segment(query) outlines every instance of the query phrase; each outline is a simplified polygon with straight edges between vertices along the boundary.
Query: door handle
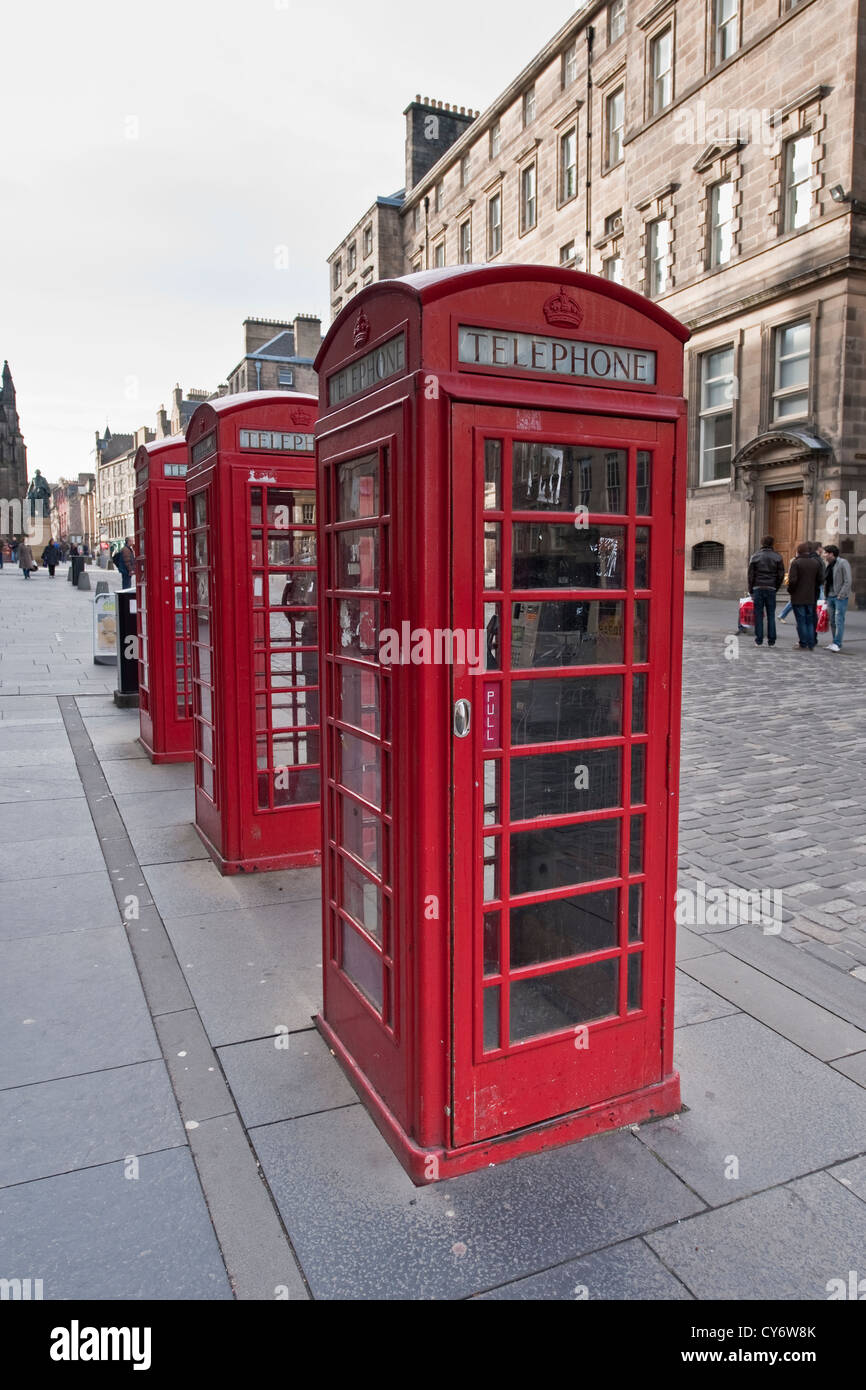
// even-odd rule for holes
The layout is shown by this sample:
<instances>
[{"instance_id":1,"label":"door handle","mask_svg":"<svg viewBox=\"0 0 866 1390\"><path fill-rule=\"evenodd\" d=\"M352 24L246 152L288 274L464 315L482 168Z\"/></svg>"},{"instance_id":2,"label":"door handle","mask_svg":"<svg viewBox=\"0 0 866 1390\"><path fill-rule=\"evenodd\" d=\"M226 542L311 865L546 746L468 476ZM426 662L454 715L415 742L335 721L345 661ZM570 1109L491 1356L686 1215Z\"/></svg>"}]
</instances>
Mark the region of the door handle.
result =
<instances>
[{"instance_id":1,"label":"door handle","mask_svg":"<svg viewBox=\"0 0 866 1390\"><path fill-rule=\"evenodd\" d=\"M470 731L471 717L471 705L468 699L460 699L455 702L453 709L453 732L455 737L462 738L467 737Z\"/></svg>"}]
</instances>

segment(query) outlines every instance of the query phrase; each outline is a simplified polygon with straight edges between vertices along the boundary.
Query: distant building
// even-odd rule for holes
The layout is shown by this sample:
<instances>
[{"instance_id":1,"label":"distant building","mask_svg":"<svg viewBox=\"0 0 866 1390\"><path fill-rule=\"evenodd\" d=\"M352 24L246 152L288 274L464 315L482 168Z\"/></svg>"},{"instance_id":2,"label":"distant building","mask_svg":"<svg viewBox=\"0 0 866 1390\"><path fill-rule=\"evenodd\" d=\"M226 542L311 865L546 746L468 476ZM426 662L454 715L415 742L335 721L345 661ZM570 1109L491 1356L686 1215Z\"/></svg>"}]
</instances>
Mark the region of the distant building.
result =
<instances>
[{"instance_id":1,"label":"distant building","mask_svg":"<svg viewBox=\"0 0 866 1390\"><path fill-rule=\"evenodd\" d=\"M200 403L210 399L215 394L203 389L191 388L185 398L182 389L178 384L174 386L171 397L171 411L169 415L164 406L160 406L157 415L156 438L162 439L185 432L189 420Z\"/></svg>"},{"instance_id":2,"label":"distant building","mask_svg":"<svg viewBox=\"0 0 866 1390\"><path fill-rule=\"evenodd\" d=\"M316 394L318 389L313 363L323 340L320 317L312 315L299 314L290 322L250 318L244 321L244 356L227 376L227 389L230 394L261 390L279 390Z\"/></svg>"},{"instance_id":3,"label":"distant building","mask_svg":"<svg viewBox=\"0 0 866 1390\"><path fill-rule=\"evenodd\" d=\"M76 481L62 479L53 489L52 533L55 539L66 543L82 545L89 550L96 549L97 542L96 475L92 473L79 473Z\"/></svg>"},{"instance_id":4,"label":"distant building","mask_svg":"<svg viewBox=\"0 0 866 1390\"><path fill-rule=\"evenodd\" d=\"M16 402L16 393L9 365L5 361L0 382L0 503L3 507L3 513L0 519L0 535L10 537L12 532L20 530L20 507L13 518L10 509L13 503L17 505L27 492L27 475L26 448L20 428Z\"/></svg>"},{"instance_id":5,"label":"distant building","mask_svg":"<svg viewBox=\"0 0 866 1390\"><path fill-rule=\"evenodd\" d=\"M156 438L156 432L143 427L133 434L112 434L107 426L102 439L96 431L96 468L99 541L108 543L119 541L134 532L133 511L134 474L133 459L139 443L150 442Z\"/></svg>"}]
</instances>

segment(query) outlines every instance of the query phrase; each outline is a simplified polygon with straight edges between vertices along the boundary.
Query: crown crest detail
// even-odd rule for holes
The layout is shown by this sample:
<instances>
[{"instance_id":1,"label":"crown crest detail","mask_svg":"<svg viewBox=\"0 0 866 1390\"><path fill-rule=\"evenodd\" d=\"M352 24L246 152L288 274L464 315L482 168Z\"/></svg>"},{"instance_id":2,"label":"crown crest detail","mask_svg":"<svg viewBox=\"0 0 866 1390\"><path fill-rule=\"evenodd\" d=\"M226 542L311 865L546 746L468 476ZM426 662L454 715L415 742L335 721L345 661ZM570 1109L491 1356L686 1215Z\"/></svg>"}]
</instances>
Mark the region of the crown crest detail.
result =
<instances>
[{"instance_id":1,"label":"crown crest detail","mask_svg":"<svg viewBox=\"0 0 866 1390\"><path fill-rule=\"evenodd\" d=\"M564 287L560 287L559 293L553 295L545 301L543 308L544 315L548 323L562 326L575 328L579 327L583 319L583 312L578 303Z\"/></svg>"},{"instance_id":2,"label":"crown crest detail","mask_svg":"<svg viewBox=\"0 0 866 1390\"><path fill-rule=\"evenodd\" d=\"M363 309L361 309L355 323L353 331L353 341L355 348L360 348L366 344L370 335L370 326L369 321Z\"/></svg>"}]
</instances>

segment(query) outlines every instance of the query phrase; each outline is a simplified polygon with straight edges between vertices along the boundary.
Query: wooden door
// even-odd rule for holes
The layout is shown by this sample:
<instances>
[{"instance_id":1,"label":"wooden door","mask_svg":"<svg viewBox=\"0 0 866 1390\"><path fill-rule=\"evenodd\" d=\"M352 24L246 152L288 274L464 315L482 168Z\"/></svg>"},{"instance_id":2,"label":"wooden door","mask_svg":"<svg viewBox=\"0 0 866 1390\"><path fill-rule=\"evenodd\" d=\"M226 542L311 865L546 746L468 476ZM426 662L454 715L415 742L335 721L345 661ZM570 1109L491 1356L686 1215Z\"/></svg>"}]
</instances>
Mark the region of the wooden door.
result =
<instances>
[{"instance_id":1,"label":"wooden door","mask_svg":"<svg viewBox=\"0 0 866 1390\"><path fill-rule=\"evenodd\" d=\"M774 537L774 547L781 555L787 568L798 543L807 539L804 532L804 501L802 489L791 489L769 493L768 525L767 532Z\"/></svg>"}]
</instances>

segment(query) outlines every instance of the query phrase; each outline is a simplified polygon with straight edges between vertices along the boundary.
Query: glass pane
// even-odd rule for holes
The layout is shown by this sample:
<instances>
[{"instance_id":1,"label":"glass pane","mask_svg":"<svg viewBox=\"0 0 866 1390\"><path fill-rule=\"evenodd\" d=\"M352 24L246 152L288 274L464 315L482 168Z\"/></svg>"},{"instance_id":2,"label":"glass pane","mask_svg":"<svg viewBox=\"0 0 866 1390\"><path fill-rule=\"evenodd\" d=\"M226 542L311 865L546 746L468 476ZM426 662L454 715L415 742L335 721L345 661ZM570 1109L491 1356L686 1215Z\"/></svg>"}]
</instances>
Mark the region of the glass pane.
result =
<instances>
[{"instance_id":1,"label":"glass pane","mask_svg":"<svg viewBox=\"0 0 866 1390\"><path fill-rule=\"evenodd\" d=\"M483 972L485 976L498 974L500 969L499 924L500 916L498 912L484 913L483 938Z\"/></svg>"},{"instance_id":2,"label":"glass pane","mask_svg":"<svg viewBox=\"0 0 866 1390\"><path fill-rule=\"evenodd\" d=\"M621 805L621 748L610 748L601 750L584 750L578 753L561 753L514 757L511 761L511 820L516 821L534 819L538 817L608 809Z\"/></svg>"},{"instance_id":3,"label":"glass pane","mask_svg":"<svg viewBox=\"0 0 866 1390\"><path fill-rule=\"evenodd\" d=\"M338 638L338 650L342 655L378 660L379 615L379 604L377 600L363 598L357 599L339 599L338 612L339 629Z\"/></svg>"},{"instance_id":4,"label":"glass pane","mask_svg":"<svg viewBox=\"0 0 866 1390\"><path fill-rule=\"evenodd\" d=\"M649 616L649 600L636 600L634 607L633 660L637 665L648 662Z\"/></svg>"},{"instance_id":5,"label":"glass pane","mask_svg":"<svg viewBox=\"0 0 866 1390\"><path fill-rule=\"evenodd\" d=\"M643 952L632 954L628 957L627 990L627 1006L629 1010L639 1010L642 1006L642 966Z\"/></svg>"},{"instance_id":6,"label":"glass pane","mask_svg":"<svg viewBox=\"0 0 866 1390\"><path fill-rule=\"evenodd\" d=\"M318 802L320 798L320 773L318 768L297 767L280 769L275 775L274 800L275 807Z\"/></svg>"},{"instance_id":7,"label":"glass pane","mask_svg":"<svg viewBox=\"0 0 866 1390\"><path fill-rule=\"evenodd\" d=\"M628 937L630 943L642 940L643 936L643 884L633 884L629 886L628 909Z\"/></svg>"},{"instance_id":8,"label":"glass pane","mask_svg":"<svg viewBox=\"0 0 866 1390\"><path fill-rule=\"evenodd\" d=\"M352 864L341 857L339 861L342 875L342 906L378 943L382 944L382 924L381 893L379 887L366 877Z\"/></svg>"},{"instance_id":9,"label":"glass pane","mask_svg":"<svg viewBox=\"0 0 866 1390\"><path fill-rule=\"evenodd\" d=\"M500 588L501 560L501 524L487 521L484 528L484 590L495 590Z\"/></svg>"},{"instance_id":10,"label":"glass pane","mask_svg":"<svg viewBox=\"0 0 866 1390\"><path fill-rule=\"evenodd\" d=\"M500 1000L500 985L487 987L483 992L483 1046L485 1051L490 1051L498 1049L500 1045L500 1018L499 1014Z\"/></svg>"},{"instance_id":11,"label":"glass pane","mask_svg":"<svg viewBox=\"0 0 866 1390\"><path fill-rule=\"evenodd\" d=\"M342 970L379 1012L382 1008L382 962L380 957L370 945L341 918L342 942Z\"/></svg>"},{"instance_id":12,"label":"glass pane","mask_svg":"<svg viewBox=\"0 0 866 1390\"><path fill-rule=\"evenodd\" d=\"M316 689L272 693L270 702L272 724L275 729L301 727L320 724L319 693Z\"/></svg>"},{"instance_id":13,"label":"glass pane","mask_svg":"<svg viewBox=\"0 0 866 1390\"><path fill-rule=\"evenodd\" d=\"M622 678L618 676L588 676L512 681L512 743L519 744L551 742L618 735L622 733Z\"/></svg>"},{"instance_id":14,"label":"glass pane","mask_svg":"<svg viewBox=\"0 0 866 1390\"><path fill-rule=\"evenodd\" d=\"M619 601L584 601L563 600L512 604L512 669L557 666L578 666L596 664L620 664L623 660L623 603Z\"/></svg>"},{"instance_id":15,"label":"glass pane","mask_svg":"<svg viewBox=\"0 0 866 1390\"><path fill-rule=\"evenodd\" d=\"M375 813L342 795L339 799L342 813L342 844L346 849L375 873L381 873L382 851L382 833L380 820Z\"/></svg>"},{"instance_id":16,"label":"glass pane","mask_svg":"<svg viewBox=\"0 0 866 1390\"><path fill-rule=\"evenodd\" d=\"M272 741L273 767L290 767L309 764L317 764L321 761L320 744L320 735L318 731L299 730L289 733L283 731L274 734Z\"/></svg>"},{"instance_id":17,"label":"glass pane","mask_svg":"<svg viewBox=\"0 0 866 1390\"><path fill-rule=\"evenodd\" d=\"M511 833L511 892L515 894L534 892L619 876L619 819Z\"/></svg>"},{"instance_id":18,"label":"glass pane","mask_svg":"<svg viewBox=\"0 0 866 1390\"><path fill-rule=\"evenodd\" d=\"M551 510L574 511L581 507L592 513L624 513L627 508L627 451L515 441L513 448L513 506L515 510Z\"/></svg>"},{"instance_id":19,"label":"glass pane","mask_svg":"<svg viewBox=\"0 0 866 1390\"><path fill-rule=\"evenodd\" d=\"M255 488L250 491L251 526L260 526L262 523L262 494L260 488Z\"/></svg>"},{"instance_id":20,"label":"glass pane","mask_svg":"<svg viewBox=\"0 0 866 1390\"><path fill-rule=\"evenodd\" d=\"M649 451L637 450L636 498L636 510L638 515L650 514L651 508L652 455Z\"/></svg>"},{"instance_id":21,"label":"glass pane","mask_svg":"<svg viewBox=\"0 0 866 1390\"><path fill-rule=\"evenodd\" d=\"M645 773L646 763L646 745L642 744L632 745L631 754L631 803L640 805L646 801Z\"/></svg>"},{"instance_id":22,"label":"glass pane","mask_svg":"<svg viewBox=\"0 0 866 1390\"><path fill-rule=\"evenodd\" d=\"M513 524L513 587L519 589L572 588L579 589L622 588L624 580L625 528L588 526L578 528L571 524L523 522Z\"/></svg>"},{"instance_id":23,"label":"glass pane","mask_svg":"<svg viewBox=\"0 0 866 1390\"><path fill-rule=\"evenodd\" d=\"M647 678L645 674L637 674L633 678L632 713L632 733L646 733L646 687Z\"/></svg>"},{"instance_id":24,"label":"glass pane","mask_svg":"<svg viewBox=\"0 0 866 1390\"><path fill-rule=\"evenodd\" d=\"M515 1042L543 1034L554 1032L617 1013L618 960L611 959L552 973L535 978L513 981L511 985L510 1040Z\"/></svg>"},{"instance_id":25,"label":"glass pane","mask_svg":"<svg viewBox=\"0 0 866 1390\"><path fill-rule=\"evenodd\" d=\"M342 531L337 534L337 587L343 589L357 589L374 590L379 588L379 531L372 529Z\"/></svg>"},{"instance_id":26,"label":"glass pane","mask_svg":"<svg viewBox=\"0 0 866 1390\"><path fill-rule=\"evenodd\" d=\"M268 606L273 607L302 606L313 606L317 603L316 588L316 569L312 568L304 570L293 570L285 572L275 571L268 574Z\"/></svg>"},{"instance_id":27,"label":"glass pane","mask_svg":"<svg viewBox=\"0 0 866 1390\"><path fill-rule=\"evenodd\" d=\"M269 634L272 645L287 646L318 646L318 613L316 609L272 611L269 616Z\"/></svg>"},{"instance_id":28,"label":"glass pane","mask_svg":"<svg viewBox=\"0 0 866 1390\"><path fill-rule=\"evenodd\" d=\"M345 520L378 516L379 512L378 458L376 454L369 455L337 466L337 520Z\"/></svg>"},{"instance_id":29,"label":"glass pane","mask_svg":"<svg viewBox=\"0 0 866 1390\"><path fill-rule=\"evenodd\" d=\"M339 779L343 786L377 806L381 806L381 772L379 747L351 734L340 732L340 764Z\"/></svg>"},{"instance_id":30,"label":"glass pane","mask_svg":"<svg viewBox=\"0 0 866 1390\"><path fill-rule=\"evenodd\" d=\"M498 823L500 818L500 760L485 760L483 764L483 822L485 826Z\"/></svg>"},{"instance_id":31,"label":"glass pane","mask_svg":"<svg viewBox=\"0 0 866 1390\"><path fill-rule=\"evenodd\" d=\"M500 883L500 859L499 855L500 837L485 837L483 841L483 901L487 902L499 899L500 895L499 887Z\"/></svg>"},{"instance_id":32,"label":"glass pane","mask_svg":"<svg viewBox=\"0 0 866 1390\"><path fill-rule=\"evenodd\" d=\"M316 560L316 533L297 531L279 532L271 531L268 535L268 563L272 566L304 565L313 568Z\"/></svg>"},{"instance_id":33,"label":"glass pane","mask_svg":"<svg viewBox=\"0 0 866 1390\"><path fill-rule=\"evenodd\" d=\"M318 653L313 650L303 652L271 652L270 659L271 686L276 689L284 689L289 686L313 686L318 684L319 669L318 664Z\"/></svg>"},{"instance_id":34,"label":"glass pane","mask_svg":"<svg viewBox=\"0 0 866 1390\"><path fill-rule=\"evenodd\" d=\"M501 628L500 605L495 603L484 603L484 620L485 630L483 654L483 670L501 670L501 653L500 648Z\"/></svg>"},{"instance_id":35,"label":"glass pane","mask_svg":"<svg viewBox=\"0 0 866 1390\"><path fill-rule=\"evenodd\" d=\"M542 902L524 907L512 908L510 915L510 966L515 969L614 947L618 941L618 891L612 889Z\"/></svg>"},{"instance_id":36,"label":"glass pane","mask_svg":"<svg viewBox=\"0 0 866 1390\"><path fill-rule=\"evenodd\" d=\"M635 538L635 588L640 589L645 589L649 587L650 564L650 532L648 527L637 527Z\"/></svg>"},{"instance_id":37,"label":"glass pane","mask_svg":"<svg viewBox=\"0 0 866 1390\"><path fill-rule=\"evenodd\" d=\"M207 519L207 510L206 493L203 491L196 494L193 499L194 521L194 526L198 527L204 525Z\"/></svg>"},{"instance_id":38,"label":"glass pane","mask_svg":"<svg viewBox=\"0 0 866 1390\"><path fill-rule=\"evenodd\" d=\"M213 800L214 796L214 786L213 769L210 763L200 759L198 763L200 774L200 784L205 793Z\"/></svg>"},{"instance_id":39,"label":"glass pane","mask_svg":"<svg viewBox=\"0 0 866 1390\"><path fill-rule=\"evenodd\" d=\"M344 722L374 734L379 734L379 711L378 678L374 671L343 665L339 669L339 718Z\"/></svg>"},{"instance_id":40,"label":"glass pane","mask_svg":"<svg viewBox=\"0 0 866 1390\"><path fill-rule=\"evenodd\" d=\"M501 510L501 460L502 448L501 441L488 439L485 442L484 510Z\"/></svg>"},{"instance_id":41,"label":"glass pane","mask_svg":"<svg viewBox=\"0 0 866 1390\"><path fill-rule=\"evenodd\" d=\"M277 489L270 487L267 493L267 515L266 520L269 527L285 531L293 525L314 525L316 518L316 495L313 489Z\"/></svg>"},{"instance_id":42,"label":"glass pane","mask_svg":"<svg viewBox=\"0 0 866 1390\"><path fill-rule=\"evenodd\" d=\"M635 874L644 872L644 817L640 816L631 818L629 857L629 872Z\"/></svg>"}]
</instances>

